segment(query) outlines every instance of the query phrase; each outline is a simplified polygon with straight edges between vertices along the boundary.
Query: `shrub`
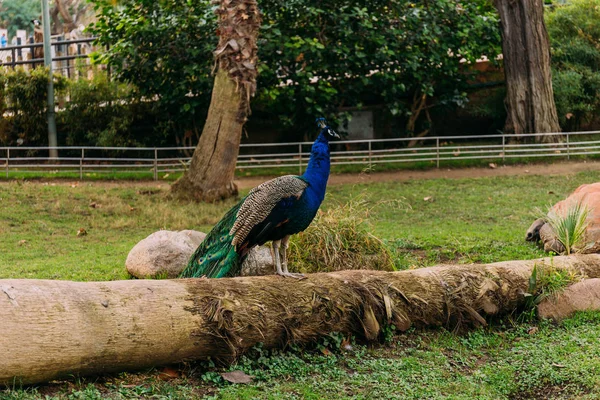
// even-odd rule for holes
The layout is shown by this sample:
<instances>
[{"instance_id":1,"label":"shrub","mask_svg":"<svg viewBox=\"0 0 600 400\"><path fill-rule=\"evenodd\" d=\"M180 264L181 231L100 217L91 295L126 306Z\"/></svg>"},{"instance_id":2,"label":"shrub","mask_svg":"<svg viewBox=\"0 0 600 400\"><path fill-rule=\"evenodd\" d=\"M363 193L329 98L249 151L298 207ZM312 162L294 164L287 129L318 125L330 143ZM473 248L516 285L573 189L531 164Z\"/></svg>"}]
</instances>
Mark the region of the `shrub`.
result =
<instances>
[{"instance_id":1,"label":"shrub","mask_svg":"<svg viewBox=\"0 0 600 400\"><path fill-rule=\"evenodd\" d=\"M18 139L22 139L24 145L40 145L47 144L47 96L48 70L44 68L38 68L28 71L20 68L13 70L5 70L0 72L0 111L2 111L0 127L0 143L4 145L16 145ZM59 94L63 91L66 85L66 81L62 76L54 75L54 83L55 91Z\"/></svg>"},{"instance_id":2,"label":"shrub","mask_svg":"<svg viewBox=\"0 0 600 400\"><path fill-rule=\"evenodd\" d=\"M69 97L64 109L58 115L61 137L66 145L89 146L158 146L165 143L166 138L161 131L154 129L159 117L155 111L153 102L143 100L136 94L131 85L111 81L105 71L95 69L91 79L81 79L68 82L67 92Z\"/></svg>"}]
</instances>

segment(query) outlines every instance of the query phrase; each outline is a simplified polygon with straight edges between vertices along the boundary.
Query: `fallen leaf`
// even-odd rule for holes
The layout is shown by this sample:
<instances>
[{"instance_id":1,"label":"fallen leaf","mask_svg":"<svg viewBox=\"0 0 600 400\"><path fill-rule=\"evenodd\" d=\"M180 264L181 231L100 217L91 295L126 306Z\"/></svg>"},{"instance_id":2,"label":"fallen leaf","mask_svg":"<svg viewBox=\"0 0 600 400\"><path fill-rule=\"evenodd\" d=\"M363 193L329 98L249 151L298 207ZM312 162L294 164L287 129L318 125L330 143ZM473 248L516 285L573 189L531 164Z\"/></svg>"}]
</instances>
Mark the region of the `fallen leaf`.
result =
<instances>
[{"instance_id":1,"label":"fallen leaf","mask_svg":"<svg viewBox=\"0 0 600 400\"><path fill-rule=\"evenodd\" d=\"M489 163L489 168L494 169L498 168L497 167L497 164L493 163Z\"/></svg>"},{"instance_id":2,"label":"fallen leaf","mask_svg":"<svg viewBox=\"0 0 600 400\"><path fill-rule=\"evenodd\" d=\"M93 202L89 204L89 207L94 208L98 208L101 206L95 202Z\"/></svg>"},{"instance_id":3,"label":"fallen leaf","mask_svg":"<svg viewBox=\"0 0 600 400\"><path fill-rule=\"evenodd\" d=\"M243 384L250 383L252 380L253 376L248 375L242 371L240 370L235 370L237 371L233 371L220 374L227 381L233 383L245 383Z\"/></svg>"},{"instance_id":4,"label":"fallen leaf","mask_svg":"<svg viewBox=\"0 0 600 400\"><path fill-rule=\"evenodd\" d=\"M324 347L322 348L321 349L322 354L326 356L330 356L332 354L330 350Z\"/></svg>"},{"instance_id":5,"label":"fallen leaf","mask_svg":"<svg viewBox=\"0 0 600 400\"><path fill-rule=\"evenodd\" d=\"M168 173L166 173L163 177L163 179L165 179L171 175Z\"/></svg>"},{"instance_id":6,"label":"fallen leaf","mask_svg":"<svg viewBox=\"0 0 600 400\"><path fill-rule=\"evenodd\" d=\"M137 209L135 207L129 206L129 211L134 211Z\"/></svg>"},{"instance_id":7,"label":"fallen leaf","mask_svg":"<svg viewBox=\"0 0 600 400\"><path fill-rule=\"evenodd\" d=\"M21 240L17 243L20 245L23 245L27 243L27 240Z\"/></svg>"},{"instance_id":8,"label":"fallen leaf","mask_svg":"<svg viewBox=\"0 0 600 400\"><path fill-rule=\"evenodd\" d=\"M546 192L549 194L555 194L555 192L551 191Z\"/></svg>"},{"instance_id":9,"label":"fallen leaf","mask_svg":"<svg viewBox=\"0 0 600 400\"><path fill-rule=\"evenodd\" d=\"M423 198L423 201L429 202L433 202L434 200L432 196L427 196Z\"/></svg>"},{"instance_id":10,"label":"fallen leaf","mask_svg":"<svg viewBox=\"0 0 600 400\"><path fill-rule=\"evenodd\" d=\"M87 231L83 228L80 228L77 232L77 236L83 236L87 235Z\"/></svg>"},{"instance_id":11,"label":"fallen leaf","mask_svg":"<svg viewBox=\"0 0 600 400\"><path fill-rule=\"evenodd\" d=\"M554 363L550 364L554 367L561 368L565 368L565 365L556 363Z\"/></svg>"},{"instance_id":12,"label":"fallen leaf","mask_svg":"<svg viewBox=\"0 0 600 400\"><path fill-rule=\"evenodd\" d=\"M162 380L168 380L175 379L180 377L180 375L179 371L169 367L164 367L159 373L158 378Z\"/></svg>"},{"instance_id":13,"label":"fallen leaf","mask_svg":"<svg viewBox=\"0 0 600 400\"><path fill-rule=\"evenodd\" d=\"M537 327L533 327L531 328L526 332L530 335L533 335L537 333L539 330L539 328Z\"/></svg>"}]
</instances>

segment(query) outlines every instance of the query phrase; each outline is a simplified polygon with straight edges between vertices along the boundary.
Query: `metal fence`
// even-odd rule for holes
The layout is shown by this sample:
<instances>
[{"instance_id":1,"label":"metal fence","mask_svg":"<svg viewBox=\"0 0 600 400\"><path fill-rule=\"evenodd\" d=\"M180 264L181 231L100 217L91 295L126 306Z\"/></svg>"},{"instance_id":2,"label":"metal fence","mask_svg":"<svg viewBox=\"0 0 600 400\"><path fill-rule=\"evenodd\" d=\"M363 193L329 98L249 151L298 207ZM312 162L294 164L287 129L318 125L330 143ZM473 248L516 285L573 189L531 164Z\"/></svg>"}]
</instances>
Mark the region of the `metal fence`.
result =
<instances>
[{"instance_id":1,"label":"metal fence","mask_svg":"<svg viewBox=\"0 0 600 400\"><path fill-rule=\"evenodd\" d=\"M370 168L379 164L411 164L426 163L439 168L441 163L449 166L464 160L485 160L501 162L510 159L593 157L600 155L600 131L543 134L503 135L428 137L420 139L417 146L409 147L408 143L414 138L355 140L332 142L331 165L364 165ZM145 173L157 180L161 174L185 171L192 157L183 154L191 154L192 147L164 147L158 148L118 147L70 147L56 147L60 157L53 159L49 158L49 147L0 147L0 165L8 178L11 171L29 173L67 171L77 173L82 180L88 173L125 172ZM312 142L242 144L237 162L237 170L287 168L301 173L309 160ZM535 137L548 136L560 136L561 141L557 143L537 143Z\"/></svg>"},{"instance_id":2,"label":"metal fence","mask_svg":"<svg viewBox=\"0 0 600 400\"><path fill-rule=\"evenodd\" d=\"M51 51L54 70L61 73L66 76L70 77L75 71L77 67L76 60L80 59L84 60L88 58L89 54L92 50L92 43L96 38L92 37L88 38L71 39L65 40L61 37L56 37L51 43ZM13 69L18 66L27 66L32 68L36 65L44 65L43 53L36 56L36 48L43 52L43 43L38 43L30 42L26 43L8 46L0 48L0 67L7 67ZM87 65L89 60L85 60Z\"/></svg>"}]
</instances>

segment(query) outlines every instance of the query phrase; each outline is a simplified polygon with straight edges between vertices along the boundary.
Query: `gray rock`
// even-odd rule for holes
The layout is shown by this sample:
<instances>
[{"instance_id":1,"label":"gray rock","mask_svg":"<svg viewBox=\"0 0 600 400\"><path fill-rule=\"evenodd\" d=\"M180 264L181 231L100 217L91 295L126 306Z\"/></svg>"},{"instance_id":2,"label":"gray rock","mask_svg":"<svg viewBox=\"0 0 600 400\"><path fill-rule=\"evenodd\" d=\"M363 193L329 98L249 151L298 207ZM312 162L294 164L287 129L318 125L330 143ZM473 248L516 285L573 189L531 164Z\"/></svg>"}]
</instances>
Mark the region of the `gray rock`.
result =
<instances>
[{"instance_id":1,"label":"gray rock","mask_svg":"<svg viewBox=\"0 0 600 400\"><path fill-rule=\"evenodd\" d=\"M246 259L242 265L241 276L257 276L270 275L275 273L275 266L274 266L269 247L265 246L260 246L252 249L249 253Z\"/></svg>"},{"instance_id":2,"label":"gray rock","mask_svg":"<svg viewBox=\"0 0 600 400\"><path fill-rule=\"evenodd\" d=\"M176 278L186 266L190 257L207 234L193 230L175 231L161 230L150 235L135 245L128 255L126 262L127 271L132 275L140 279L160 277Z\"/></svg>"}]
</instances>

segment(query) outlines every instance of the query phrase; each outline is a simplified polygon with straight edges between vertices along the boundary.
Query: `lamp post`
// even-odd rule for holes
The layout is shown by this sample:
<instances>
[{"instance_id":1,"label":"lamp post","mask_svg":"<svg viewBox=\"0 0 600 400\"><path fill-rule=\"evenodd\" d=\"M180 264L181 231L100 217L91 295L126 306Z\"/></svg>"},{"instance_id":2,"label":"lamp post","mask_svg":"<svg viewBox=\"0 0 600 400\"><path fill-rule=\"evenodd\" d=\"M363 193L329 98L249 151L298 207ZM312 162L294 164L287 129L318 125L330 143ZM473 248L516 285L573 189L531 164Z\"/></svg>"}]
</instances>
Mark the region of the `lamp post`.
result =
<instances>
[{"instance_id":1,"label":"lamp post","mask_svg":"<svg viewBox=\"0 0 600 400\"><path fill-rule=\"evenodd\" d=\"M50 18L48 0L41 0L42 6L42 20L44 49L44 64L49 70L49 76L47 92L47 113L49 148L50 146L49 154L50 158L58 158L57 141L57 134L55 116L54 89L53 86L53 75L50 33Z\"/></svg>"}]
</instances>

